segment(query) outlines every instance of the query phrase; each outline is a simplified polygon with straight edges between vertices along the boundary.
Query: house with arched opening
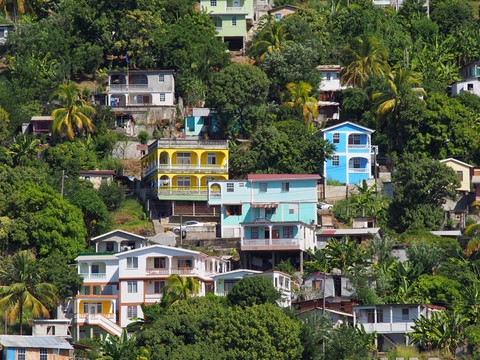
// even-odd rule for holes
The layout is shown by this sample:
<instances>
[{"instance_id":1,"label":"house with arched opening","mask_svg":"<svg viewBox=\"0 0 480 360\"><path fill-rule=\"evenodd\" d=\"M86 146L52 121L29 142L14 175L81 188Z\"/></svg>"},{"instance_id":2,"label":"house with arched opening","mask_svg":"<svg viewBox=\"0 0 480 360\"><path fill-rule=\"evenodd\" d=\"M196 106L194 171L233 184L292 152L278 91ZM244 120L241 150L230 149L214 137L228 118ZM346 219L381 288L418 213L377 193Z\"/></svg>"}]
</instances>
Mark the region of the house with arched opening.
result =
<instances>
[{"instance_id":1,"label":"house with arched opening","mask_svg":"<svg viewBox=\"0 0 480 360\"><path fill-rule=\"evenodd\" d=\"M333 156L324 162L323 173L327 181L332 180L347 184L358 184L365 180L372 179L372 168L375 156L374 151L377 148L371 145L371 136L374 130L359 125L351 122L345 122L331 126L322 130L323 134L323 138L331 143L336 147Z\"/></svg>"}]
</instances>

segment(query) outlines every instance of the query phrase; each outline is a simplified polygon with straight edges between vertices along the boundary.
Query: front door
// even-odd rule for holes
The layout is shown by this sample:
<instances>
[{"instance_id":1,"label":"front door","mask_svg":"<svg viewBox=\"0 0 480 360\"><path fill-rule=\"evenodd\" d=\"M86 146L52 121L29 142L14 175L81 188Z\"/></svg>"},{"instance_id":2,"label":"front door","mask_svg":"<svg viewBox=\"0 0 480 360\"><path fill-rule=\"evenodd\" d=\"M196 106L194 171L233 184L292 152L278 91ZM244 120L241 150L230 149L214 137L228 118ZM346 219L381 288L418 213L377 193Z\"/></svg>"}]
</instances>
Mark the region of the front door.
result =
<instances>
[{"instance_id":1,"label":"front door","mask_svg":"<svg viewBox=\"0 0 480 360\"><path fill-rule=\"evenodd\" d=\"M97 309L96 305L91 305L89 311L90 314L95 314L96 312L96 307Z\"/></svg>"}]
</instances>

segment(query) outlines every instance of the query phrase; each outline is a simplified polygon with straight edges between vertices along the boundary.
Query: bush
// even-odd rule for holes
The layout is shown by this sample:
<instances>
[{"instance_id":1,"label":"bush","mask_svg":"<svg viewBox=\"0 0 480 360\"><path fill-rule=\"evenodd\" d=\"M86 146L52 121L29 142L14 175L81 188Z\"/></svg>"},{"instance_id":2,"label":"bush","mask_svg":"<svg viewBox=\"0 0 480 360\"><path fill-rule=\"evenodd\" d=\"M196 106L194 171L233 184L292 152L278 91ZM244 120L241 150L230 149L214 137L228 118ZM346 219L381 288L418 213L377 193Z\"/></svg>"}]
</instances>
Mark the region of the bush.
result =
<instances>
[{"instance_id":1,"label":"bush","mask_svg":"<svg viewBox=\"0 0 480 360\"><path fill-rule=\"evenodd\" d=\"M150 138L150 136L148 132L144 130L143 130L139 132L138 136L138 140L139 140L141 144L147 144L147 143Z\"/></svg>"}]
</instances>

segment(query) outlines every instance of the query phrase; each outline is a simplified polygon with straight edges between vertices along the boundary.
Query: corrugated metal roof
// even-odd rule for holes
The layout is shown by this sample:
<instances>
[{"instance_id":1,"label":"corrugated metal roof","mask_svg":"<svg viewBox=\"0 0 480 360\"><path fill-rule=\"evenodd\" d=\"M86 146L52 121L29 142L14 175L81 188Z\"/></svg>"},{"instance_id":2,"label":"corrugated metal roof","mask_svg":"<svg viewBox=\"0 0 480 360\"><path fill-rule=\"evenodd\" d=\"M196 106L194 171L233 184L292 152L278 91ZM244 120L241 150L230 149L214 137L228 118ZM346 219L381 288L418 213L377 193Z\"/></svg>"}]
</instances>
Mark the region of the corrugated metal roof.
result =
<instances>
[{"instance_id":1,"label":"corrugated metal roof","mask_svg":"<svg viewBox=\"0 0 480 360\"><path fill-rule=\"evenodd\" d=\"M9 335L0 335L0 344L6 347L12 347L17 348L21 347L28 348L41 348L58 349L73 350L72 345L66 340L62 337L52 336L31 336Z\"/></svg>"}]
</instances>

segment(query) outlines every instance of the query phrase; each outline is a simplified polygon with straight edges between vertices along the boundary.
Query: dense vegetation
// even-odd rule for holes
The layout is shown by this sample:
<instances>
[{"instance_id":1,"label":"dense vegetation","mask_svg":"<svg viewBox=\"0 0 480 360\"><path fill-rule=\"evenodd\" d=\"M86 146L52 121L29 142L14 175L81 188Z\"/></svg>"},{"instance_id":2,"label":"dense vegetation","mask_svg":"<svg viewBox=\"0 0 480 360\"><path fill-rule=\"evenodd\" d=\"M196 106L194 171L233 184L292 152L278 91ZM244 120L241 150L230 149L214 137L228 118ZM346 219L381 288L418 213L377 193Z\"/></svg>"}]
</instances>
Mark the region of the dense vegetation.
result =
<instances>
[{"instance_id":1,"label":"dense vegetation","mask_svg":"<svg viewBox=\"0 0 480 360\"><path fill-rule=\"evenodd\" d=\"M367 248L354 246L346 240L311 255L310 269L327 270L338 269L351 278L358 299L364 303L425 301L448 307L449 312L431 322L425 320L416 325L422 335L414 340L425 349L438 348L451 353L458 344L467 343L475 350L479 343L478 315L480 272L476 264L480 248L477 225L466 232L472 237L464 255L456 244L431 238L417 231L437 229L443 225L441 206L444 197L452 196L457 184L455 173L433 160L453 156L473 165L480 165L480 98L470 93L448 97L448 87L459 78L459 68L480 57L480 28L466 0L431 0L429 17L425 14L422 1L405 0L399 10L375 7L367 0L312 1L278 0L275 5L292 4L300 7L297 12L278 21L264 17L246 50L249 59L233 62L216 33L214 24L209 15L198 11L196 1L136 0L108 1L89 0L3 1L5 16L17 24L1 53L0 94L0 247L4 258L1 271L14 273L9 255L17 254L38 271L38 276L27 280L34 284L54 284L59 298L67 298L77 291L80 279L69 265L78 253L88 249L90 239L120 223L130 230L145 230L144 215L134 204L123 202L122 189L115 185L97 190L77 179L80 169L117 169L122 165L110 155L120 136L110 130L114 119L109 109L91 103L93 91L103 91L108 70L125 68L127 55L130 68L174 68L176 72L176 94L186 105L215 107L220 121L220 137L230 139L230 177L239 179L250 173L318 173L325 158L331 155L334 148L319 137L313 122L318 114L319 63L342 65L341 81L352 87L339 94L341 120L350 120L375 130L373 143L379 145L381 158L394 166L395 195L390 202L365 184L359 185L355 193L334 208L337 217L348 222L353 215L374 215L395 241L408 243L408 261L403 264L388 256L390 243L373 243ZM139 359L149 353L163 359L192 354L198 358L224 357L245 358L246 349L258 351L258 358L328 358L315 351L326 337L326 353L338 358L364 355L366 337L347 327L332 328L331 324L306 322L316 328L308 329L270 304L257 304L248 293L240 307L213 299L185 300L189 296L171 297L178 305L163 307L145 323L145 331L137 340L141 345ZM22 125L34 115L51 115L54 119L53 140L18 135ZM290 346L280 354L274 352L283 345L270 336L273 327ZM7 297L16 280L2 278L1 297ZM437 324L443 325L443 336L434 337ZM22 325L23 311L10 314ZM263 330L261 338L252 330L253 325ZM205 338L197 334L205 327L210 330ZM31 248L37 259L22 251ZM136 208L134 217L124 210ZM118 339L114 345L120 345L129 339ZM312 342L300 344L300 332L304 339ZM251 343L238 343L239 339L248 339Z\"/></svg>"}]
</instances>

